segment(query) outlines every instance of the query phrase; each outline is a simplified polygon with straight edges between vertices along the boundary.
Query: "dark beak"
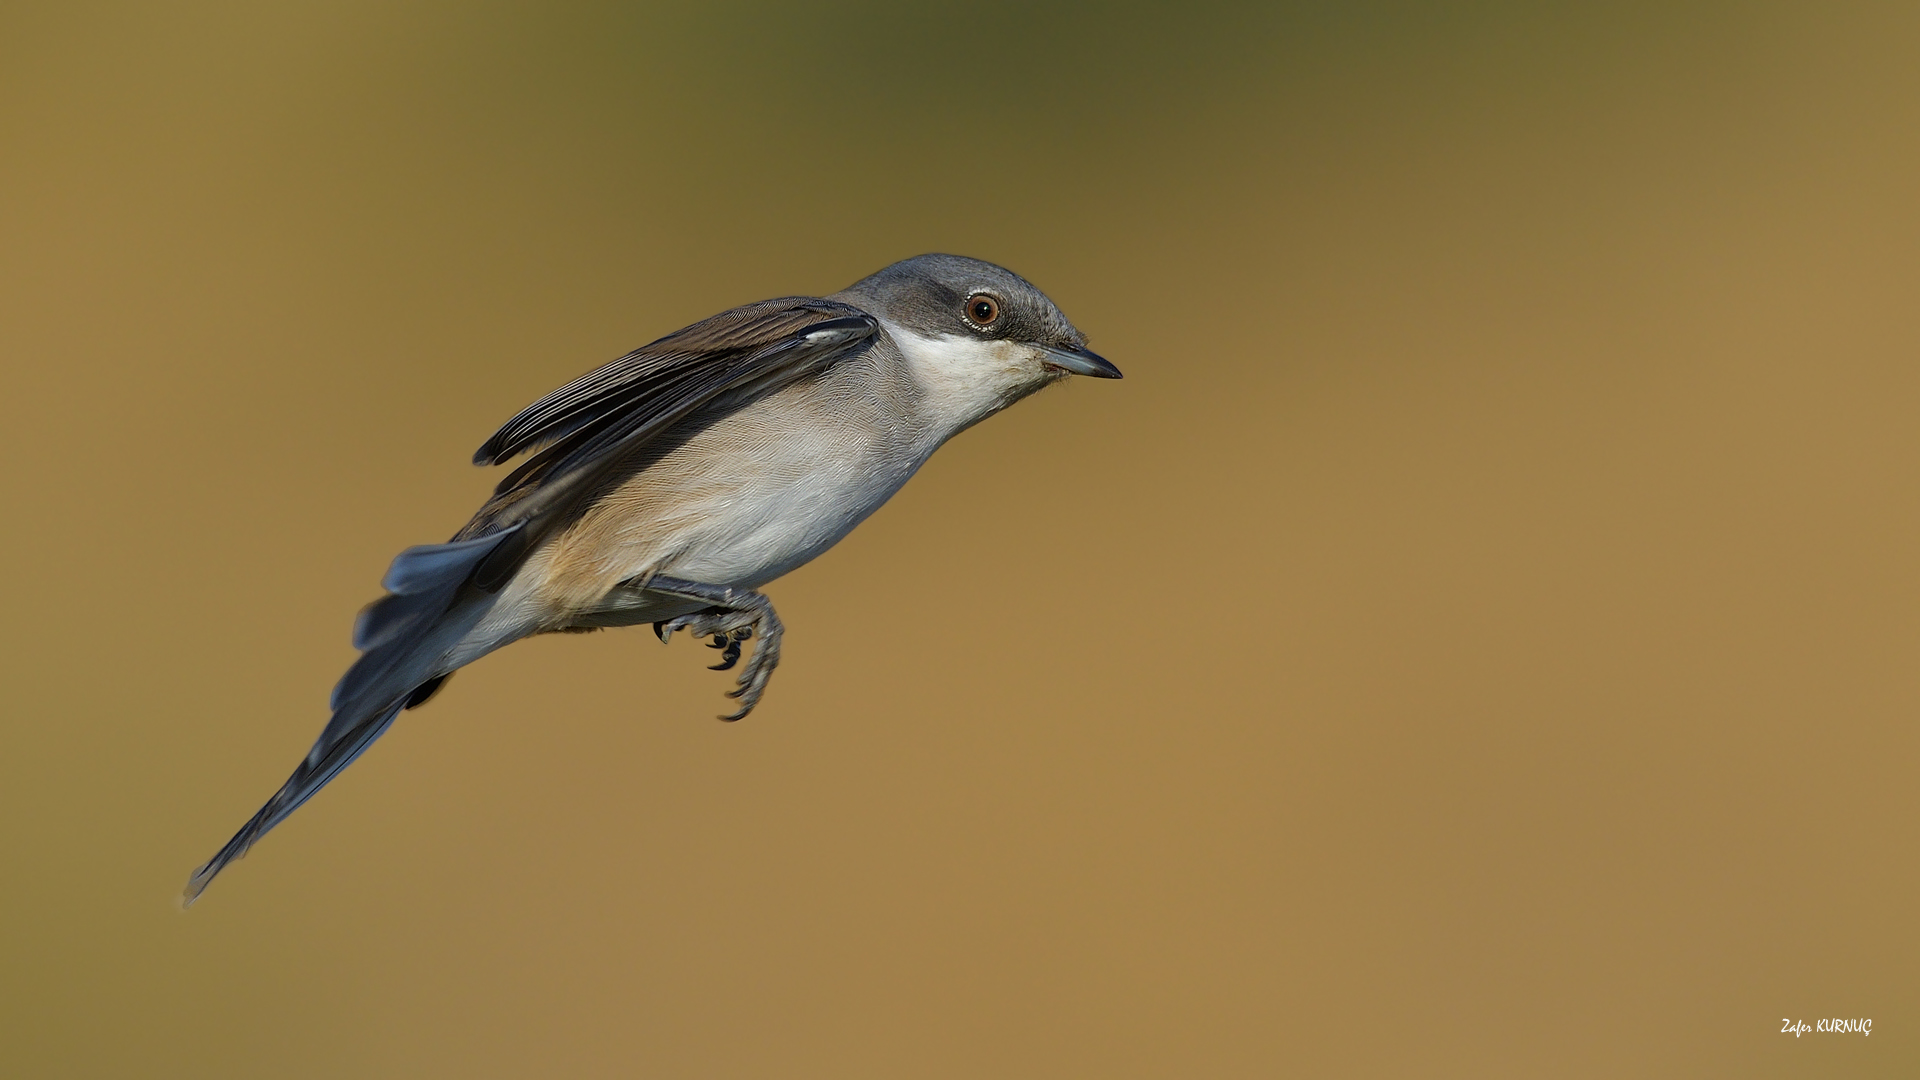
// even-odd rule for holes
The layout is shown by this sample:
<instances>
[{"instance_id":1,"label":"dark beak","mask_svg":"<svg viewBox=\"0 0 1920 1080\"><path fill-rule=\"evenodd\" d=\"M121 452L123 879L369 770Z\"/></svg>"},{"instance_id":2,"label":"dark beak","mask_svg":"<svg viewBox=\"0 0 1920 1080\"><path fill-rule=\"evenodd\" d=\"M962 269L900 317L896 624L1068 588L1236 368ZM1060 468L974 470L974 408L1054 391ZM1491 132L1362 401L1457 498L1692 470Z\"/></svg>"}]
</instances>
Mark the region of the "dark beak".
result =
<instances>
[{"instance_id":1,"label":"dark beak","mask_svg":"<svg viewBox=\"0 0 1920 1080\"><path fill-rule=\"evenodd\" d=\"M1118 379L1123 377L1121 371L1107 360L1085 349L1065 349L1053 347L1044 347L1047 354L1047 363L1074 374L1099 378Z\"/></svg>"}]
</instances>

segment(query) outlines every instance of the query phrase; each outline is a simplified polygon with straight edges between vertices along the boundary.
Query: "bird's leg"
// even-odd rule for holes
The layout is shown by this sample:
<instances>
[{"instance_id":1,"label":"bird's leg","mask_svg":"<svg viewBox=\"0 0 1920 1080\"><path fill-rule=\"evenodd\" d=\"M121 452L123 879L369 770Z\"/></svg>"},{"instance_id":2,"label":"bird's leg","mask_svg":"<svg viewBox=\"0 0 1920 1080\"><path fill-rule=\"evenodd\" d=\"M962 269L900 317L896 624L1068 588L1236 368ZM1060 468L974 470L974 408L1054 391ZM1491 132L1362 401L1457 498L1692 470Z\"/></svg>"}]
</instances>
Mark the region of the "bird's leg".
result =
<instances>
[{"instance_id":1,"label":"bird's leg","mask_svg":"<svg viewBox=\"0 0 1920 1080\"><path fill-rule=\"evenodd\" d=\"M713 666L713 670L730 670L741 657L742 642L758 639L753 651L738 679L738 688L728 694L741 702L740 710L721 719L732 722L745 717L758 703L778 662L783 627L769 599L762 593L683 580L655 574L644 582L635 581L636 586L654 592L708 604L703 610L653 624L656 632L664 643L675 631L686 630L699 637L713 637L710 647L724 650L721 663Z\"/></svg>"}]
</instances>

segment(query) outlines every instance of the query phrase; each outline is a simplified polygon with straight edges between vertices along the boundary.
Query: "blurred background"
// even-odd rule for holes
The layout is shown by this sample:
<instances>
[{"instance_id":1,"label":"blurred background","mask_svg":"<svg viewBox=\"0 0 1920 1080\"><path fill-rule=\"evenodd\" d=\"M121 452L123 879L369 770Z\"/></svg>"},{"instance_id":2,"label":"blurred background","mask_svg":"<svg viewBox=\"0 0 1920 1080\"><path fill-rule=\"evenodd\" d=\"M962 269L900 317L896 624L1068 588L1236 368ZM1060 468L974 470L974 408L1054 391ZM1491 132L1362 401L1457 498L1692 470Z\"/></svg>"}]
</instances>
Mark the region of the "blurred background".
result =
<instances>
[{"instance_id":1,"label":"blurred background","mask_svg":"<svg viewBox=\"0 0 1920 1080\"><path fill-rule=\"evenodd\" d=\"M1917 1069L1920 704L1920 11L1911 4L817 4L333 3L10 4L0 8L0 393L7 457L0 665L0 1073L26 1077L1909 1076ZM767 703L734 726L708 651L634 630L523 642L470 668L181 914L180 885L282 781L322 726L354 617L397 550L451 535L497 478L466 459L519 406L627 349L733 304L837 289L901 257L938 249L1000 261L1046 289L1128 379L1055 389L962 436L846 543L770 588L791 633ZM1872 1017L1873 1035L1780 1034L1781 1018Z\"/></svg>"}]
</instances>

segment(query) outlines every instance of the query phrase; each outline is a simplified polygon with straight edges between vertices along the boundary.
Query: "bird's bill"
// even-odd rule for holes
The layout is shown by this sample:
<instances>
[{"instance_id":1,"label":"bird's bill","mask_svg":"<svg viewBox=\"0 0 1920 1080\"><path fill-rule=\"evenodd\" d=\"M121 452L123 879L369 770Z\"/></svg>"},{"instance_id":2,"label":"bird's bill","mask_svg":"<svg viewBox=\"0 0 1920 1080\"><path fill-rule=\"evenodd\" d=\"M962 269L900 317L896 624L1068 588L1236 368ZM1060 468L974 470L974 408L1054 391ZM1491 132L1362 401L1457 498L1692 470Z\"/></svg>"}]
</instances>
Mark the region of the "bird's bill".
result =
<instances>
[{"instance_id":1,"label":"bird's bill","mask_svg":"<svg viewBox=\"0 0 1920 1080\"><path fill-rule=\"evenodd\" d=\"M1121 371L1114 365L1102 357L1085 349L1064 349L1045 346L1046 363L1074 374L1099 378L1118 379L1123 377Z\"/></svg>"}]
</instances>

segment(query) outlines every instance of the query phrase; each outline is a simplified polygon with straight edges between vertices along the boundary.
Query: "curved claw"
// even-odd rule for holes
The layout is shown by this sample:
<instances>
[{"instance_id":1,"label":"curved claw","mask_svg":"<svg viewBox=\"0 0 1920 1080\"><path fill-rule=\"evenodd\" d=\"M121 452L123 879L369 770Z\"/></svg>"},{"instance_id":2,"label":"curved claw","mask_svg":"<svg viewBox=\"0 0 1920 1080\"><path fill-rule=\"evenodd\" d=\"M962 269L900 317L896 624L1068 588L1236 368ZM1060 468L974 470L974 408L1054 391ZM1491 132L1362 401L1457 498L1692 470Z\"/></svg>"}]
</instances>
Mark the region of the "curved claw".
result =
<instances>
[{"instance_id":1,"label":"curved claw","mask_svg":"<svg viewBox=\"0 0 1920 1080\"><path fill-rule=\"evenodd\" d=\"M730 637L725 640L725 646L710 646L718 648L724 647L723 658L719 664L709 666L708 670L721 671L729 670L735 666L740 659L742 654L741 637ZM722 640L718 636L715 640Z\"/></svg>"}]
</instances>

